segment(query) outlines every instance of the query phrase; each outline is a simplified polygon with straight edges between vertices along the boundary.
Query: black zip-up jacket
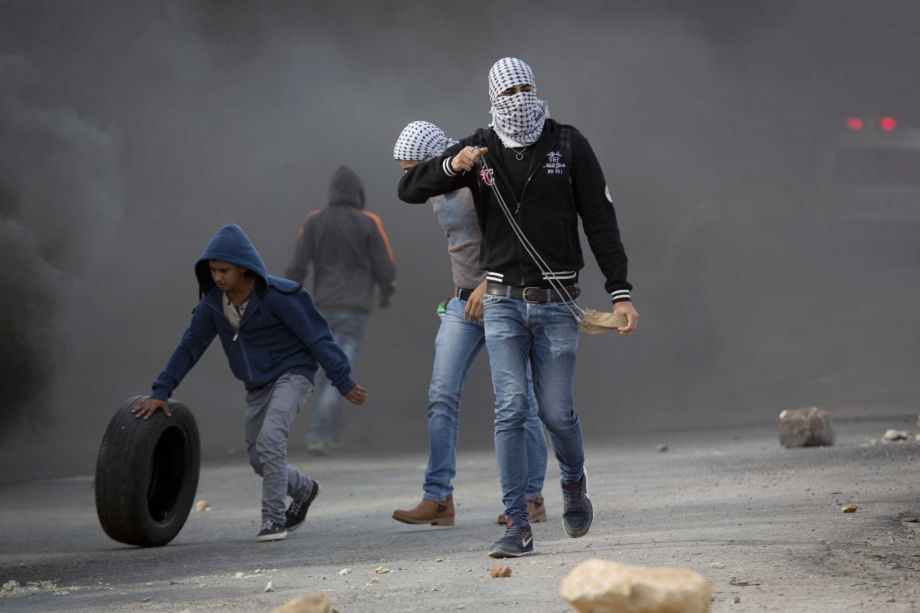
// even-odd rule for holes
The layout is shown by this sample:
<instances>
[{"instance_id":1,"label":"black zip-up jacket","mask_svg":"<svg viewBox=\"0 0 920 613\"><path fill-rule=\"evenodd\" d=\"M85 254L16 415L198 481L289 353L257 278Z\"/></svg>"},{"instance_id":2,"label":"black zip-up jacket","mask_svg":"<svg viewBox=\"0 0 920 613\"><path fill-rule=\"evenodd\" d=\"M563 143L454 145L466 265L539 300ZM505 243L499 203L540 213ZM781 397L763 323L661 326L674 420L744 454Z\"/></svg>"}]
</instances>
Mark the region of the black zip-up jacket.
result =
<instances>
[{"instance_id":1,"label":"black zip-up jacket","mask_svg":"<svg viewBox=\"0 0 920 613\"><path fill-rule=\"evenodd\" d=\"M567 285L577 282L578 272L584 265L578 232L578 220L580 216L591 249L606 280L605 287L613 302L630 300L632 286L627 280L628 260L621 240L614 208L601 168L588 142L575 128L547 119L542 134L536 143L530 170L521 194L514 194L501 155L496 155L504 145L492 129L482 130L446 150L443 155L416 165L405 174L399 185L399 197L408 203L421 204L431 197L465 187L471 189L483 236L480 260L489 280L513 286L550 287L548 275L544 275L523 249L495 199L492 188L484 179L494 180L521 229L551 270L552 277ZM493 171L491 175L479 169L462 174L454 172L450 166L450 159L466 146L488 147L490 152L483 156Z\"/></svg>"},{"instance_id":2,"label":"black zip-up jacket","mask_svg":"<svg viewBox=\"0 0 920 613\"><path fill-rule=\"evenodd\" d=\"M381 221L377 215L364 210L365 200L363 186L359 177L351 170L343 166L334 173L329 190L329 203L326 209L311 211L302 227L295 249L284 276L299 283L304 283L312 263L314 271L312 295L321 311L336 309L369 312L373 309L374 285L378 287L385 302L395 290L395 267L393 253Z\"/></svg>"}]
</instances>

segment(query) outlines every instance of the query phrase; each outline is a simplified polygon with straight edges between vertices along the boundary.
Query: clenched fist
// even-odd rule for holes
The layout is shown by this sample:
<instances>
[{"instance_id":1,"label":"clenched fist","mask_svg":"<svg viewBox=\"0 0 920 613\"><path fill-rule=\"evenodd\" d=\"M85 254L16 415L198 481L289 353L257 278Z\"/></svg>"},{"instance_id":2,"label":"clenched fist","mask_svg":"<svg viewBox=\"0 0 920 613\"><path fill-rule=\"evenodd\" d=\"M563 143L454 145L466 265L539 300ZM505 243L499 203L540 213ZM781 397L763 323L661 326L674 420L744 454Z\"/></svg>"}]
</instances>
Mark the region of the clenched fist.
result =
<instances>
[{"instance_id":1,"label":"clenched fist","mask_svg":"<svg viewBox=\"0 0 920 613\"><path fill-rule=\"evenodd\" d=\"M452 158L450 164L453 171L461 173L469 171L474 169L478 163L479 159L481 155L488 152L488 148L484 147L480 147L466 146Z\"/></svg>"},{"instance_id":2,"label":"clenched fist","mask_svg":"<svg viewBox=\"0 0 920 613\"><path fill-rule=\"evenodd\" d=\"M368 392L362 385L357 385L343 397L353 404L360 405L366 401L368 397Z\"/></svg>"}]
</instances>

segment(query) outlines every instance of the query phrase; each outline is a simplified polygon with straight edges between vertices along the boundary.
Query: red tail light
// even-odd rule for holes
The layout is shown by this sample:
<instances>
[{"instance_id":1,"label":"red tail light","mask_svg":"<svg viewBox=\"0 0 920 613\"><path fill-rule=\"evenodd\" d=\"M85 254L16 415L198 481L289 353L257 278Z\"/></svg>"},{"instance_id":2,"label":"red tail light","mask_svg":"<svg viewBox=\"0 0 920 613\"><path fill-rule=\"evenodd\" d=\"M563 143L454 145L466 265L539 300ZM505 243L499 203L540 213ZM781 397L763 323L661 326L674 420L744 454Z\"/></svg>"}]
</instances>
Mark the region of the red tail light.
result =
<instances>
[{"instance_id":1,"label":"red tail light","mask_svg":"<svg viewBox=\"0 0 920 613\"><path fill-rule=\"evenodd\" d=\"M847 128L852 131L860 131L863 127L863 120L857 117L847 117L845 123Z\"/></svg>"},{"instance_id":2,"label":"red tail light","mask_svg":"<svg viewBox=\"0 0 920 613\"><path fill-rule=\"evenodd\" d=\"M897 128L898 124L897 120L895 118L888 116L890 117L884 117L879 120L879 126L883 131L887 132L891 132Z\"/></svg>"}]
</instances>

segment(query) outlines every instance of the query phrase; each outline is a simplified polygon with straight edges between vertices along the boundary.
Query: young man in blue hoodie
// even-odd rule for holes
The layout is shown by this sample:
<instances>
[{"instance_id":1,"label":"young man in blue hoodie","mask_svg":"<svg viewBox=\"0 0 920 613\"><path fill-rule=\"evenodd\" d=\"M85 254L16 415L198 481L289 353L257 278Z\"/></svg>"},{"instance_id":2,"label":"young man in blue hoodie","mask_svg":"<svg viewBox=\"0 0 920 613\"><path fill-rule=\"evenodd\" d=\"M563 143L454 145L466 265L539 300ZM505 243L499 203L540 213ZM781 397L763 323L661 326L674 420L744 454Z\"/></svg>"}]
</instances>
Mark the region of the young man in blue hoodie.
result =
<instances>
[{"instance_id":1,"label":"young man in blue hoodie","mask_svg":"<svg viewBox=\"0 0 920 613\"><path fill-rule=\"evenodd\" d=\"M195 265L201 299L181 340L163 371L154 382L152 396L139 402L132 413L146 420L159 409L170 417L167 399L203 354L215 336L219 336L233 373L246 387L245 437L251 466L263 479L261 528L257 541L281 540L303 523L309 507L319 491L319 483L287 464L287 439L291 424L312 390L317 368L321 366L334 387L352 403L361 405L367 398L367 391L351 379L349 361L333 337L327 323L317 310L311 297L300 284L268 274L261 257L248 237L239 226L230 223L216 233ZM291 496L292 502L285 511L286 496Z\"/></svg>"}]
</instances>

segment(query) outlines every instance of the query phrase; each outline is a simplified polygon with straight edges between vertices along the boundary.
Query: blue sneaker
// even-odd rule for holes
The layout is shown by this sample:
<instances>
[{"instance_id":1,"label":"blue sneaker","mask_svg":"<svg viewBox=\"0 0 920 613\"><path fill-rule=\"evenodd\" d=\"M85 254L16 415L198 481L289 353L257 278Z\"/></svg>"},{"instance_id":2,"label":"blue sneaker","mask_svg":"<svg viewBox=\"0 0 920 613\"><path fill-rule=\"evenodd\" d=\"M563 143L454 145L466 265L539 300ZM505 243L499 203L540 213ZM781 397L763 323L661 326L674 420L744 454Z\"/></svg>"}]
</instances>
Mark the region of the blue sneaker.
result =
<instances>
[{"instance_id":1,"label":"blue sneaker","mask_svg":"<svg viewBox=\"0 0 920 613\"><path fill-rule=\"evenodd\" d=\"M529 524L523 523L515 523L510 518L506 523L506 528L505 535L490 547L489 556L493 558L502 558L519 557L533 553L533 536Z\"/></svg>"},{"instance_id":2,"label":"blue sneaker","mask_svg":"<svg viewBox=\"0 0 920 613\"><path fill-rule=\"evenodd\" d=\"M586 476L584 473L581 479L575 482L563 483L562 490L564 506L563 515L564 528L568 536L575 538L583 536L588 533L593 520L593 506L587 494L586 483Z\"/></svg>"}]
</instances>

